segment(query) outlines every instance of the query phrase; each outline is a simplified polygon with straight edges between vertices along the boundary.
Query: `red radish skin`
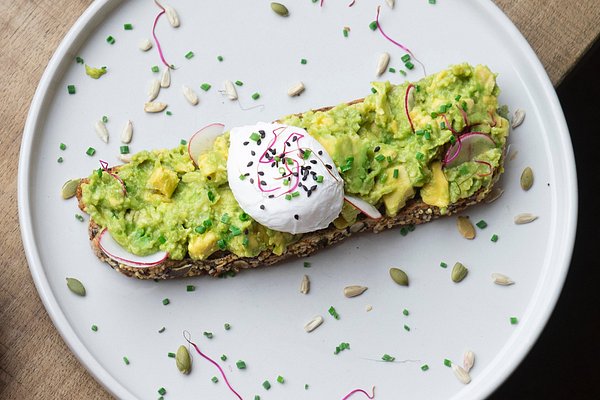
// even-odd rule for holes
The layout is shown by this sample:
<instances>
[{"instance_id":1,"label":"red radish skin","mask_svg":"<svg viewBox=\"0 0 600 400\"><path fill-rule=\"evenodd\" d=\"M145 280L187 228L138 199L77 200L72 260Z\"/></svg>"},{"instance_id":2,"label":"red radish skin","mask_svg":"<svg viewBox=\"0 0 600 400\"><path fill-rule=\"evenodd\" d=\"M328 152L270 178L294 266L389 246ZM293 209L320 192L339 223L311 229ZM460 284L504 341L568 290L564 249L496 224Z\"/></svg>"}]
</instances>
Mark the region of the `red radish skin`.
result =
<instances>
[{"instance_id":1,"label":"red radish skin","mask_svg":"<svg viewBox=\"0 0 600 400\"><path fill-rule=\"evenodd\" d=\"M489 172L485 174L478 174L478 176L483 177L491 175L493 172L493 166L488 162L481 160L473 160L476 162L480 164L486 165L488 168Z\"/></svg>"},{"instance_id":2,"label":"red radish skin","mask_svg":"<svg viewBox=\"0 0 600 400\"><path fill-rule=\"evenodd\" d=\"M344 200L348 202L352 206L356 209L360 211L372 219L379 219L383 216L376 208L367 202L357 197L352 196L348 195L344 195Z\"/></svg>"},{"instance_id":3,"label":"red radish skin","mask_svg":"<svg viewBox=\"0 0 600 400\"><path fill-rule=\"evenodd\" d=\"M408 106L410 91L412 89L414 89L414 85L412 83L407 86L407 88L405 94L404 104L405 108L405 112L410 125L411 129L414 134L415 131L414 126L411 119L409 111Z\"/></svg>"},{"instance_id":4,"label":"red radish skin","mask_svg":"<svg viewBox=\"0 0 600 400\"><path fill-rule=\"evenodd\" d=\"M445 166L450 168L466 161L471 161L475 155L476 156L482 152L496 147L496 145L492 138L486 134L481 132L468 132L457 137L457 142L453 145L449 147L444 157L443 162ZM477 145L483 147L483 151L479 151L477 154L473 154L474 146Z\"/></svg>"},{"instance_id":5,"label":"red radish skin","mask_svg":"<svg viewBox=\"0 0 600 400\"><path fill-rule=\"evenodd\" d=\"M198 168L198 155L204 151L209 150L217 137L223 134L224 130L224 124L218 123L213 123L202 128L192 136L188 143L188 153L190 158Z\"/></svg>"},{"instance_id":6,"label":"red radish skin","mask_svg":"<svg viewBox=\"0 0 600 400\"><path fill-rule=\"evenodd\" d=\"M118 244L112 237L106 227L99 235L99 248L109 257L118 262L132 267L143 268L147 268L159 265L168 258L168 253L163 251L158 252L148 256L138 256L130 253Z\"/></svg>"},{"instance_id":7,"label":"red radish skin","mask_svg":"<svg viewBox=\"0 0 600 400\"><path fill-rule=\"evenodd\" d=\"M155 3L161 10L157 16L155 18L152 29L152 35L156 44L160 59L166 67L171 68L173 67L165 60L162 50L161 46L155 32L157 24L161 16L166 13L165 9L159 2L155 0Z\"/></svg>"},{"instance_id":8,"label":"red radish skin","mask_svg":"<svg viewBox=\"0 0 600 400\"><path fill-rule=\"evenodd\" d=\"M368 399L374 399L375 397L375 388L373 385L372 389L372 393L370 396L365 390L361 389L355 389L342 398L342 400L346 400L350 398L353 394L358 393L364 394Z\"/></svg>"},{"instance_id":9,"label":"red radish skin","mask_svg":"<svg viewBox=\"0 0 600 400\"><path fill-rule=\"evenodd\" d=\"M108 165L107 161L99 160L101 166L103 171L104 171L116 179L121 184L122 188L122 192L124 196L127 196L127 193L126 186L123 180L118 175L114 173L109 171Z\"/></svg>"}]
</instances>

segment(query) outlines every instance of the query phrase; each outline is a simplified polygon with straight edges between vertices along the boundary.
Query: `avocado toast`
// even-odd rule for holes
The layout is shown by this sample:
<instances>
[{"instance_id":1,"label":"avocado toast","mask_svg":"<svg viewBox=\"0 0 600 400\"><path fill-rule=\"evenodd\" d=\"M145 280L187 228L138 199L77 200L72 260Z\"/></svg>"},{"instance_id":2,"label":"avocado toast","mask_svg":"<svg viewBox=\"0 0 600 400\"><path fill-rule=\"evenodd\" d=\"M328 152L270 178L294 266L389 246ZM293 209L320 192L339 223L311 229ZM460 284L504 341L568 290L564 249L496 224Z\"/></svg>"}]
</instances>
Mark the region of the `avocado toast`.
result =
<instances>
[{"instance_id":1,"label":"avocado toast","mask_svg":"<svg viewBox=\"0 0 600 400\"><path fill-rule=\"evenodd\" d=\"M253 180L245 170L233 179L227 173L228 152L233 135L228 132L216 139L212 147L198 156L196 167L184 146L169 150L146 151L134 155L131 163L110 169L98 170L80 183L77 193L80 208L90 215L89 234L93 250L99 258L124 274L142 279L162 279L206 274L217 276L263 265L270 265L292 256L306 256L356 233L367 231L377 232L394 227L420 224L445 215L451 215L484 200L503 171L504 152L509 129L508 121L497 113L499 92L494 75L487 67L459 64L411 84L392 85L387 82L373 83L373 94L359 100L281 118L278 122L304 130L320 143L333 162L336 171L343 180L343 193L359 199L377 212L376 217L346 200L339 214L326 228L300 233L274 230L260 224L243 209L232 192L232 187ZM105 228L126 251L140 255L161 251L169 256L157 265L142 268L121 263L102 250L100 241ZM289 219L296 218L294 196L310 197L310 188L319 189L319 175L313 174L314 182L289 196ZM261 137L253 134L242 145L249 146L260 144Z\"/></svg>"}]
</instances>

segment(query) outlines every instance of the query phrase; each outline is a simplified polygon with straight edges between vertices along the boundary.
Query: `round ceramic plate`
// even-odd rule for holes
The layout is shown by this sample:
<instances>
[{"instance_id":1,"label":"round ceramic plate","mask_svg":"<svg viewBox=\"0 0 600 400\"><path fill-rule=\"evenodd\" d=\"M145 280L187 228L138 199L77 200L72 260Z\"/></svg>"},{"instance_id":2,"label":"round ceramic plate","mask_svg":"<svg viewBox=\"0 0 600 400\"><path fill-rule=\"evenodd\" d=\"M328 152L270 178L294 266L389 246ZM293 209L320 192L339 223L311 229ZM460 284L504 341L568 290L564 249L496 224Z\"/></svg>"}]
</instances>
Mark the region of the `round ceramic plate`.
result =
<instances>
[{"instance_id":1,"label":"round ceramic plate","mask_svg":"<svg viewBox=\"0 0 600 400\"><path fill-rule=\"evenodd\" d=\"M527 111L524 123L510 134L510 159L500 185L506 190L499 200L467 210L472 221L486 220L487 228L478 230L476 239L468 242L457 233L454 216L423 225L403 237L397 228L380 234L363 234L309 257L310 269L299 258L225 279L201 278L159 282L128 279L94 257L88 243L87 220L79 222L76 200L61 200L60 188L67 179L88 176L104 160L117 165L121 130L128 119L134 123L131 151L174 147L208 122L222 122L228 128L361 98L369 93L378 57L384 51L391 53L391 68L405 69L400 57L405 53L368 27L375 18L376 2L358 1L351 7L344 1L287 1L291 16L284 18L272 12L267 1L171 1L182 21L176 30L162 16L155 29L168 62L175 65L170 88L161 90L158 101L167 103L169 113L145 114L143 108L150 80L161 75L151 68L165 69L155 48L142 53L137 45L150 35L159 8L151 1L102 1L94 2L67 35L50 62L34 98L24 134L19 167L19 206L23 240L31 272L46 308L68 345L95 378L118 398L156 398L162 386L170 399L234 399L216 368L196 354L191 375L181 375L169 355L184 343L183 332L187 330L203 352L220 362L232 386L245 399L340 399L355 388L376 389L376 399L482 398L491 393L518 365L543 329L560 292L570 261L576 222L576 178L569 135L554 90L534 53L513 25L491 2L401 1L392 11L383 0L380 21L387 34L409 47L431 74L455 63L486 64L499 75L500 103ZM477 355L470 385L462 384L444 363L445 358L460 365L467 349ZM395 83L420 79L424 74L419 66L406 74L386 72L381 78ZM410 275L410 287L398 287L387 276L390 266L400 267ZM534 187L525 193L518 184L524 166L531 166L536 174ZM96 81L87 76L75 56L96 67L106 66L108 73ZM471 270L460 285L450 281L451 266L459 260ZM238 102L228 100L221 91L224 80L240 81ZM87 295L79 298L67 289L65 277L76 277L85 284ZM106 116L110 142L104 145L95 134L94 123ZM370 287L361 297L345 299L341 289L353 283ZM491 274L496 271L510 276L517 284L507 287L492 284ZM201 103L192 107L182 95L182 84L194 88ZM515 225L512 217L526 211L540 217L529 225ZM302 326L316 315L324 316L324 324L308 335ZM286 89L299 80L307 86L301 97L288 98ZM312 280L310 295L299 294L300 281L305 273ZM335 347L348 342L351 348L334 355ZM339 312L339 321L328 315L331 305ZM85 155L89 146L97 149L94 156ZM238 360L246 361L246 369L235 367ZM68 94L67 85L75 85L76 94ZM206 92L199 87L204 82L213 86ZM381 360L385 354L395 358L392 363ZM262 384L268 379L272 387L267 392Z\"/></svg>"}]
</instances>

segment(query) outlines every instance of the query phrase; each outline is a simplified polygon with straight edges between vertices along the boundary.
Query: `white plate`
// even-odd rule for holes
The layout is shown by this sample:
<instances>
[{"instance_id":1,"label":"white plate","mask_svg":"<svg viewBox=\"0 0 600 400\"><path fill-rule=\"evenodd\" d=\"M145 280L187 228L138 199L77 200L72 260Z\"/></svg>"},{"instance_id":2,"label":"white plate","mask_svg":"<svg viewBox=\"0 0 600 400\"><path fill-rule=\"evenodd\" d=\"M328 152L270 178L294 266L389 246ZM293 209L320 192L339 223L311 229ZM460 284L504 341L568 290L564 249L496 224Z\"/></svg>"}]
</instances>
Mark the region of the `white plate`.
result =
<instances>
[{"instance_id":1,"label":"white plate","mask_svg":"<svg viewBox=\"0 0 600 400\"><path fill-rule=\"evenodd\" d=\"M512 149L518 152L501 181L506 193L497 202L467 211L474 221L485 219L489 225L471 242L457 235L454 217L421 226L404 238L397 229L377 235L365 234L310 257L311 269L304 269L302 259L244 273L232 279L200 278L156 283L133 280L113 271L91 254L85 224L75 220L76 202L60 199L60 186L69 178L89 175L101 159L117 164L120 131L128 118L135 124L131 151L176 145L206 123L221 121L230 127L351 100L368 94L378 55L385 50L392 54L391 66L399 68L402 52L367 27L375 17L375 2L359 1L350 9L344 2L326 1L322 8L308 0L287 1L291 14L287 19L274 15L267 2L173 0L181 18L181 27L173 30L163 18L156 29L168 60L179 68L172 74L172 87L162 91L158 100L167 102L174 115L146 115L142 110L153 64L162 67L155 49L143 54L137 47L141 39L150 37L151 24L158 11L152 2L95 1L70 31L49 64L33 100L23 139L19 170L19 206L22 235L31 272L48 313L69 346L96 379L118 398L157 398L159 387L166 387L168 399L232 399L223 382L210 382L219 372L197 355L190 376L180 375L168 354L184 343L182 333L186 329L205 352L217 359L225 353L229 359L222 363L231 382L246 400L258 393L262 399L340 399L353 388L377 386L377 399L481 398L491 393L518 365L540 333L558 298L570 260L576 223L576 180L569 134L553 88L537 58L514 26L491 2L401 1L392 12L383 2L381 23L389 35L409 46L431 73L462 61L489 65L498 75L501 103L527 110L526 121L511 136ZM477 358L470 385L462 385L442 362L446 358L460 363L467 349L473 350ZM231 102L218 93L224 79L241 80L240 103ZM91 80L73 59L78 55L92 66L107 66L109 72L99 80ZM388 277L389 266L400 266L411 276L410 288L397 287ZM471 269L468 277L460 285L450 282L450 268L458 259ZM532 166L537 180L529 193L519 189L519 176L524 166ZM65 277L78 277L89 291L85 298L76 297L66 288ZM96 137L93 124L105 114L111 140L107 146ZM493 285L490 276L492 272L504 272L518 283L510 288ZM370 287L362 296L346 300L341 289L352 283ZM514 226L512 216L522 212L534 212L540 218L530 225ZM180 90L183 84L194 88L201 98L197 108L187 103ZM304 333L303 324L320 313L326 322L312 334ZM287 97L287 88L302 79L307 91L297 98ZM304 273L311 277L312 291L307 297L297 292ZM351 349L334 356L333 350L341 342L350 342ZM405 78L388 72L383 77L399 84ZM397 358L393 364L379 361L385 352ZM333 304L342 318L332 319L327 311ZM415 81L423 75L417 67L407 78ZM238 371L234 362L245 359L248 369ZM93 158L84 154L89 145L98 149ZM274 385L269 392L260 386L266 378ZM202 82L213 84L207 93L198 88ZM77 94L68 95L66 86L76 84ZM344 25L352 28L348 39L341 34ZM123 23L133 23L134 31L124 31ZM203 336L204 330L215 333L212 341ZM115 36L115 45L106 44L107 35ZM196 54L190 61L183 56L191 49ZM510 325L510 316L519 317L519 325ZM196 285L196 292L185 292L188 284ZM250 99L253 92L261 92L259 101ZM497 244L489 240L493 233L500 235ZM285 377L285 385L275 382L278 375Z\"/></svg>"}]
</instances>

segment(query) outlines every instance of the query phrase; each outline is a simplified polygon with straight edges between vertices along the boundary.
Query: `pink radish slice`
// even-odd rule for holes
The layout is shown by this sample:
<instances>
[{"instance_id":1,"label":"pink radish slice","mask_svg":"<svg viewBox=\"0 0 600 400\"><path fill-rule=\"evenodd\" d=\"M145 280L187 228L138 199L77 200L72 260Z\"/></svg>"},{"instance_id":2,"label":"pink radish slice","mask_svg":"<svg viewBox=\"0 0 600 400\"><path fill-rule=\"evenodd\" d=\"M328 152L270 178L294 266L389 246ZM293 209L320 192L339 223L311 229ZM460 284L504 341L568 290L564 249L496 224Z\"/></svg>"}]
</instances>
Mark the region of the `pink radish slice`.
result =
<instances>
[{"instance_id":1,"label":"pink radish slice","mask_svg":"<svg viewBox=\"0 0 600 400\"><path fill-rule=\"evenodd\" d=\"M130 253L115 241L106 228L101 233L99 239L99 246L104 253L114 260L120 263L133 267L146 268L158 265L165 261L168 257L168 253L164 251L160 251L151 255L145 256L140 256Z\"/></svg>"},{"instance_id":2,"label":"pink radish slice","mask_svg":"<svg viewBox=\"0 0 600 400\"><path fill-rule=\"evenodd\" d=\"M213 123L202 128L192 136L188 143L188 152L191 159L197 167L198 165L198 157L201 153L210 149L217 137L223 134L224 130L224 125L220 123Z\"/></svg>"},{"instance_id":3,"label":"pink radish slice","mask_svg":"<svg viewBox=\"0 0 600 400\"><path fill-rule=\"evenodd\" d=\"M466 162L471 161L477 156L488 150L495 148L496 145L492 138L486 134L479 132L470 132L459 136L456 143L449 148L444 158L444 163L446 167L451 168Z\"/></svg>"},{"instance_id":4,"label":"pink radish slice","mask_svg":"<svg viewBox=\"0 0 600 400\"><path fill-rule=\"evenodd\" d=\"M378 219L382 217L382 214L374 206L363 200L357 197L352 196L348 195L344 195L344 200L348 202L352 206L356 209L360 211L372 219Z\"/></svg>"}]
</instances>

